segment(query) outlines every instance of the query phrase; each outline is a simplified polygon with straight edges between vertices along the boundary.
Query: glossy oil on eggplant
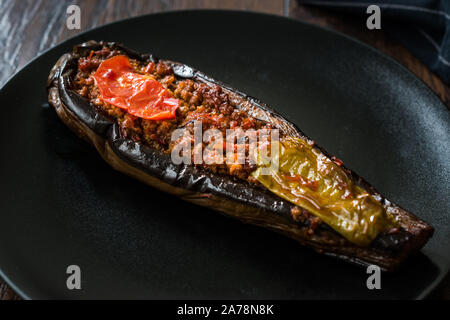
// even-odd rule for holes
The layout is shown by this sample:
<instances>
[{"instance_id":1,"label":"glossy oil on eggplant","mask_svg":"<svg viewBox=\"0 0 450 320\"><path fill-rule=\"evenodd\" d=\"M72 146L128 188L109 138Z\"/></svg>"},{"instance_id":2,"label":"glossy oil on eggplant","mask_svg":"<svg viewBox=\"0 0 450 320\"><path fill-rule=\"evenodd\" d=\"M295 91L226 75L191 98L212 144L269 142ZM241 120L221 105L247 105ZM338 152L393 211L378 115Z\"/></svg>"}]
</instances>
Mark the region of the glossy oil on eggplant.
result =
<instances>
[{"instance_id":1,"label":"glossy oil on eggplant","mask_svg":"<svg viewBox=\"0 0 450 320\"><path fill-rule=\"evenodd\" d=\"M79 58L88 56L92 50L98 50L106 46L117 50L131 58L148 63L159 61L151 55L139 54L116 43L102 43L91 41L76 47L73 52L62 56L50 73L48 85L49 100L62 120L79 135L94 145L102 157L116 169L150 185L194 203L211 208L248 223L259 225L286 235L322 253L360 264L377 264L385 270L392 270L399 266L408 256L421 248L433 233L433 227L389 201L356 174L344 167L329 162L331 158L321 147L314 146L313 150L315 165L309 177L294 163L280 167L282 172L275 188L273 182L259 179L257 170L252 174L273 192L230 176L219 175L190 165L172 163L169 155L123 135L117 123L101 113L84 98L75 92L73 78L77 70ZM294 125L263 103L221 83L186 65L170 61L163 61L172 68L177 79L187 79L212 86L219 86L240 109L280 130L282 135L291 139L288 143L313 145L312 140L307 137ZM364 233L368 237L360 237L346 220L348 225L338 218L343 216L340 209L354 206L365 207L362 225L367 225L364 219L374 219L375 223ZM317 210L298 200L298 192L308 192L320 205L321 209ZM328 222L331 226L340 224L348 229L348 234L341 235L324 223L316 225L316 214L324 221L333 216ZM338 203L337 197L329 196L334 192L338 195L349 191L355 203ZM329 177L321 175L317 165L324 160L332 170ZM326 183L340 178L346 185L345 189L330 188ZM290 159L297 156L289 152L292 148L285 148ZM280 186L286 186L291 192L281 192ZM308 185L309 180L318 181L317 185ZM292 202L300 205L300 210ZM341 175L339 169L346 174Z\"/></svg>"}]
</instances>

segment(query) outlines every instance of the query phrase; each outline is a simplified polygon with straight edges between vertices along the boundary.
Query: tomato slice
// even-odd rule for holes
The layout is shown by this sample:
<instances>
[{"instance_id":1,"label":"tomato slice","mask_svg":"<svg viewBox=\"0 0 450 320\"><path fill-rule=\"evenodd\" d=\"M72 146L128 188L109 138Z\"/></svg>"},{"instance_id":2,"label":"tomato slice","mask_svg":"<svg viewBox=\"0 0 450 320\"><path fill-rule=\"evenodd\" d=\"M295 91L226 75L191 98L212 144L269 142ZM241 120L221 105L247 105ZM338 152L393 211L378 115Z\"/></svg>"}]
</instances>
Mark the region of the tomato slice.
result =
<instances>
[{"instance_id":1,"label":"tomato slice","mask_svg":"<svg viewBox=\"0 0 450 320\"><path fill-rule=\"evenodd\" d=\"M96 84L99 90L101 100L125 110L131 114L141 118L153 120L164 120L176 118L176 111L179 106L180 101L172 96L170 92L165 89L162 84L148 76L136 73L131 65L129 60L126 56L120 55L108 59L102 62L97 70L93 75Z\"/></svg>"}]
</instances>

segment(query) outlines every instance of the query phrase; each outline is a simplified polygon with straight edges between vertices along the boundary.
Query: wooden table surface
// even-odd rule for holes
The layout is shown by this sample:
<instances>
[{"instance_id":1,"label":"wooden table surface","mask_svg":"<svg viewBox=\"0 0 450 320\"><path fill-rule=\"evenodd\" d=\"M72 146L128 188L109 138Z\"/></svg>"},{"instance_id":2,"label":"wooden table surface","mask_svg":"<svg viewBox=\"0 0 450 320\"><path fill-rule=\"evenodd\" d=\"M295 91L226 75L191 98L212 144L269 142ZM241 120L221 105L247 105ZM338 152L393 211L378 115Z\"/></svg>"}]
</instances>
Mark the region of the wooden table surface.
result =
<instances>
[{"instance_id":1,"label":"wooden table surface","mask_svg":"<svg viewBox=\"0 0 450 320\"><path fill-rule=\"evenodd\" d=\"M325 10L298 5L296 0L116 0L0 0L0 86L26 63L43 51L78 33L100 25L121 19L145 14L170 10L206 8L247 10L288 16L305 21L340 31L363 41L394 58L413 72L433 89L448 107L450 104L450 88L444 84L407 50L390 39L383 30L370 31L365 26L365 20L325 11ZM65 25L67 7L72 4L80 5L81 11L81 30L68 30ZM0 279L0 300L13 300L21 298ZM450 299L450 280L448 276L441 286L430 297Z\"/></svg>"}]
</instances>

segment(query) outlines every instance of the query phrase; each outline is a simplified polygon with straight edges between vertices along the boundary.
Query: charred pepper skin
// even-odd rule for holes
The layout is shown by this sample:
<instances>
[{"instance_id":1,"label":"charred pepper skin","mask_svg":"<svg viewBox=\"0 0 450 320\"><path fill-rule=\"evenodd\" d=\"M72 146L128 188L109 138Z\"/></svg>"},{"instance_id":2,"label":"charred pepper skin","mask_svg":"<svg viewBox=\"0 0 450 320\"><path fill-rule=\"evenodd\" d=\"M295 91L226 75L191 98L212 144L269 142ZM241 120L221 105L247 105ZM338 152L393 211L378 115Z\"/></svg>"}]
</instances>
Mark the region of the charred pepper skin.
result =
<instances>
[{"instance_id":1,"label":"charred pepper skin","mask_svg":"<svg viewBox=\"0 0 450 320\"><path fill-rule=\"evenodd\" d=\"M381 203L385 210L397 218L399 227L378 236L368 247L358 246L350 242L323 223L318 224L315 216L262 188L231 176L218 175L194 166L173 164L169 155L122 134L118 124L98 111L89 101L74 90L74 77L77 71L79 59L105 47L119 51L131 58L147 63L156 63L160 60L150 54L140 54L120 44L90 41L75 47L73 52L63 55L51 70L48 81L49 102L55 109L62 121L76 133L94 146L107 163L117 170L157 188L202 206L208 207L247 223L258 225L283 234L321 253L360 265L378 264L383 270L392 271L398 268L410 255L415 253L423 247L433 233L433 228L425 222L386 199L361 177L344 166L341 166L355 183L369 192L375 199ZM164 60L173 70L175 77L218 86L251 115L268 122L285 134L314 143L293 124L262 102L209 77L201 72L181 63ZM332 158L327 152L315 145L328 158Z\"/></svg>"}]
</instances>

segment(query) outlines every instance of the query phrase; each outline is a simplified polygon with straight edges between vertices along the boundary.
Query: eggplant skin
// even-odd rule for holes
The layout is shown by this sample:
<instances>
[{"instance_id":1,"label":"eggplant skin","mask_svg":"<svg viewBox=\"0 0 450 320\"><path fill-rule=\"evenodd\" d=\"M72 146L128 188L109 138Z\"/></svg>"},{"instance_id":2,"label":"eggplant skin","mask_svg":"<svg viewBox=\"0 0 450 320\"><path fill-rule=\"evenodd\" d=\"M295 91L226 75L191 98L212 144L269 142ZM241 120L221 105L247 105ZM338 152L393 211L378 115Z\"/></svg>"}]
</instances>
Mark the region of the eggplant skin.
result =
<instances>
[{"instance_id":1,"label":"eggplant skin","mask_svg":"<svg viewBox=\"0 0 450 320\"><path fill-rule=\"evenodd\" d=\"M87 57L92 50L98 50L105 46L118 50L132 58L147 62L160 60L149 54L140 54L118 43L89 41L74 47L73 52L64 54L56 63L50 73L47 85L49 103L53 106L61 120L79 136L94 146L103 159L115 169L160 190L164 191L201 206L207 207L247 223L258 225L285 235L321 253L360 265L377 264L383 271L394 271L411 255L420 250L432 235L434 230L430 225L386 199L357 174L344 167L355 183L366 189L382 204L387 212L395 216L399 223L399 228L394 232L379 235L369 247L360 247L348 241L325 224L320 224L311 235L310 219L299 221L294 219L290 210L295 206L265 189L253 186L245 181L228 176L221 176L190 165L176 165L171 162L170 156L123 136L118 124L105 116L87 100L73 90L73 78L77 71L79 57ZM265 104L205 75L199 71L180 63L165 60L161 60L172 67L175 75L178 79L187 79L212 85L219 85L239 107L255 117L271 123L284 134L312 141L293 124ZM326 151L316 146L321 152L330 157ZM313 216L304 210L307 216Z\"/></svg>"}]
</instances>

